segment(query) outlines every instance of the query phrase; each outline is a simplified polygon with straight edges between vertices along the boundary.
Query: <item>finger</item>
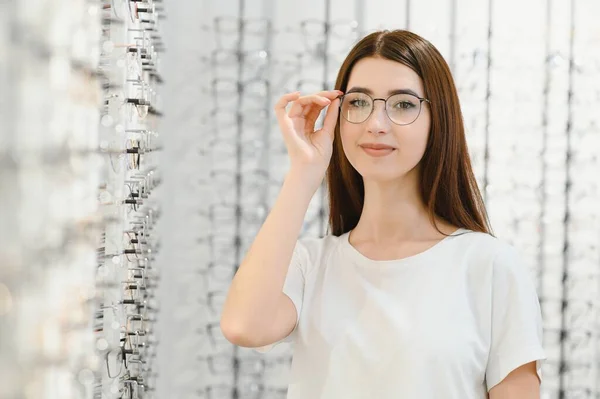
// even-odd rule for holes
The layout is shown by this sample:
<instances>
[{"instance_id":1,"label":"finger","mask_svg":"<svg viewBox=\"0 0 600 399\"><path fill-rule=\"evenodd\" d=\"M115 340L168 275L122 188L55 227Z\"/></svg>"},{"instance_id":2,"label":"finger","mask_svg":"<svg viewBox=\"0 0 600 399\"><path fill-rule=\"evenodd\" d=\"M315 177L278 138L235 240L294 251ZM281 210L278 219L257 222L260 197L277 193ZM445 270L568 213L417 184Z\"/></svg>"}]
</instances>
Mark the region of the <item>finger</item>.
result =
<instances>
[{"instance_id":1,"label":"finger","mask_svg":"<svg viewBox=\"0 0 600 399\"><path fill-rule=\"evenodd\" d=\"M312 106L306 114L305 118L306 122L305 126L307 131L311 133L314 131L314 127L317 120L322 111L325 107L318 106Z\"/></svg>"},{"instance_id":2,"label":"finger","mask_svg":"<svg viewBox=\"0 0 600 399\"><path fill-rule=\"evenodd\" d=\"M333 136L336 123L337 123L339 112L339 106L340 102L339 98L335 98L337 99L333 100L327 111L324 121L322 130L324 130Z\"/></svg>"},{"instance_id":3,"label":"finger","mask_svg":"<svg viewBox=\"0 0 600 399\"><path fill-rule=\"evenodd\" d=\"M303 105L312 104L310 103L325 104L329 104L332 100L328 98L327 97L316 94L312 94L312 95L303 96L299 98L298 98L297 102Z\"/></svg>"},{"instance_id":4,"label":"finger","mask_svg":"<svg viewBox=\"0 0 600 399\"><path fill-rule=\"evenodd\" d=\"M330 102L327 106L331 106L331 102L335 100L336 99L340 99L340 98L343 94L343 92L339 90L334 90L330 91L320 92L319 95L323 95L324 96L331 101Z\"/></svg>"},{"instance_id":5,"label":"finger","mask_svg":"<svg viewBox=\"0 0 600 399\"><path fill-rule=\"evenodd\" d=\"M343 92L339 90L332 90L330 91L323 91L310 95L300 97L295 100L294 104L290 110L289 115L291 117L305 117L310 111L310 107L305 107L312 103L316 103L321 105L321 109L330 104L331 100L339 97Z\"/></svg>"},{"instance_id":6,"label":"finger","mask_svg":"<svg viewBox=\"0 0 600 399\"><path fill-rule=\"evenodd\" d=\"M291 93L288 93L282 96L274 106L274 109L277 115L280 115L285 113L286 112L286 108L289 103L296 100L300 97L300 92L295 92Z\"/></svg>"},{"instance_id":7,"label":"finger","mask_svg":"<svg viewBox=\"0 0 600 399\"><path fill-rule=\"evenodd\" d=\"M306 118L306 116L311 110L314 107L321 109L325 107L330 103L329 99L322 97L313 95L311 96L306 96L298 98L293 104L288 114L290 118Z\"/></svg>"},{"instance_id":8,"label":"finger","mask_svg":"<svg viewBox=\"0 0 600 399\"><path fill-rule=\"evenodd\" d=\"M287 117L287 111L286 109L290 102L295 100L300 97L300 92L296 92L292 93L288 93L281 97L275 105L274 108L280 130L285 134L293 129L292 121Z\"/></svg>"},{"instance_id":9,"label":"finger","mask_svg":"<svg viewBox=\"0 0 600 399\"><path fill-rule=\"evenodd\" d=\"M343 94L343 92L339 90L331 90L327 91L323 91L315 93L317 95L328 98L328 99L332 100Z\"/></svg>"},{"instance_id":10,"label":"finger","mask_svg":"<svg viewBox=\"0 0 600 399\"><path fill-rule=\"evenodd\" d=\"M299 117L306 118L307 114L313 110L313 108L317 108L319 112L328 105L332 101L327 98L321 96L315 95L310 95L308 96L304 96L297 99L291 109L289 115L292 118Z\"/></svg>"},{"instance_id":11,"label":"finger","mask_svg":"<svg viewBox=\"0 0 600 399\"><path fill-rule=\"evenodd\" d=\"M323 108L317 109L312 109L307 113L306 118L306 130L314 131L314 127L317 120L322 112ZM333 91L332 100L340 99L339 98L341 94L338 93L344 93L336 90L337 91ZM328 105L330 108L333 106L333 102ZM339 101L336 106L339 109ZM322 126L325 128L325 125Z\"/></svg>"}]
</instances>

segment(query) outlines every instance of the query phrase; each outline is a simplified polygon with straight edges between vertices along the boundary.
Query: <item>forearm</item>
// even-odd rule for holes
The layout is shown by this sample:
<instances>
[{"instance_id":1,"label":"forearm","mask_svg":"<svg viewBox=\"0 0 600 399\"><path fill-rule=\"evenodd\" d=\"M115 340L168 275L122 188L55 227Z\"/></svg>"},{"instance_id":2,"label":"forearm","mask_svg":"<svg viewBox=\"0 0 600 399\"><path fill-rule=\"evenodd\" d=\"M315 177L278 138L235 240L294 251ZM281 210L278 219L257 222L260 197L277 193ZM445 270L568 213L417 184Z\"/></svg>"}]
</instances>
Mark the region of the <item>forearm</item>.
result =
<instances>
[{"instance_id":1,"label":"forearm","mask_svg":"<svg viewBox=\"0 0 600 399\"><path fill-rule=\"evenodd\" d=\"M274 205L242 262L231 284L221 317L221 324L235 331L259 331L270 322L283 288L295 245L298 239L309 203L316 190L315 185L305 180L302 174L290 171L285 179L281 190Z\"/></svg>"}]
</instances>

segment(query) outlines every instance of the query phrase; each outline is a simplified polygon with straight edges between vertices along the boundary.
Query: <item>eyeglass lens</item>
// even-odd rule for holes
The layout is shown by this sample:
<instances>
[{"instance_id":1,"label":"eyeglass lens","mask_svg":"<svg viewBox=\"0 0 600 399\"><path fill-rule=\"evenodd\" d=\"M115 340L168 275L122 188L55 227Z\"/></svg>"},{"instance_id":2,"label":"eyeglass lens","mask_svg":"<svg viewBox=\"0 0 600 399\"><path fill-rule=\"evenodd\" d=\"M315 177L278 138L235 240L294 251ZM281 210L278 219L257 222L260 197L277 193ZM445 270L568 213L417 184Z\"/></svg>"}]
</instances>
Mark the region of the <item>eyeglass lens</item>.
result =
<instances>
[{"instance_id":1,"label":"eyeglass lens","mask_svg":"<svg viewBox=\"0 0 600 399\"><path fill-rule=\"evenodd\" d=\"M386 112L391 121L399 125L405 125L413 123L419 116L421 108L421 101L417 97L410 94L397 94L388 98L386 102ZM344 95L341 106L341 114L349 123L361 123L367 120L371 114L374 107L374 100L367 94L358 92L355 92Z\"/></svg>"}]
</instances>

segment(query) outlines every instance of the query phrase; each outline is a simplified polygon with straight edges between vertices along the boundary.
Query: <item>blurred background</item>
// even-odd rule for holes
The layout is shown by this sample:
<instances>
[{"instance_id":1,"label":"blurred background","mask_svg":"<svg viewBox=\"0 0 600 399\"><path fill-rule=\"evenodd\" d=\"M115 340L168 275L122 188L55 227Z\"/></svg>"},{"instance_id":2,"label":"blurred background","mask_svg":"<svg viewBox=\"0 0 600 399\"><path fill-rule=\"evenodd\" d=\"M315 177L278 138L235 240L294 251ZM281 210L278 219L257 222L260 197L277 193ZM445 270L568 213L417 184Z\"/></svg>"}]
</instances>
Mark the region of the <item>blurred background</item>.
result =
<instances>
[{"instance_id":1,"label":"blurred background","mask_svg":"<svg viewBox=\"0 0 600 399\"><path fill-rule=\"evenodd\" d=\"M332 89L341 62L356 40L377 29L409 29L433 42L450 65L458 87L474 169L489 212L495 235L518 247L535 277L544 317L544 343L548 357L543 370L542 399L600 399L600 127L600 2L596 0L308 0L301 2L266 0L0 0L0 397L4 399L139 398L285 398L292 346L283 343L265 355L229 344L219 332L219 314L230 280L279 191L289 161L271 107L284 92ZM302 236L327 235L325 189L318 190L307 213Z\"/></svg>"}]
</instances>

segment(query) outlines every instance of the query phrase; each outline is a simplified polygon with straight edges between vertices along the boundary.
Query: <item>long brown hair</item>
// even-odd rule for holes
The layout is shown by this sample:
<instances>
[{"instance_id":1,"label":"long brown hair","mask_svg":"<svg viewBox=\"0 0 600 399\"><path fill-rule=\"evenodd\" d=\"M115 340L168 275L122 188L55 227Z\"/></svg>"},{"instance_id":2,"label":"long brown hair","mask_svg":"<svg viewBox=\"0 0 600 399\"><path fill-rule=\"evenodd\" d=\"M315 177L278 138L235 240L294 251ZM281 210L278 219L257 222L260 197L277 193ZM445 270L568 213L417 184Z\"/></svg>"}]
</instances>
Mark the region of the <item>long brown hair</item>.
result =
<instances>
[{"instance_id":1,"label":"long brown hair","mask_svg":"<svg viewBox=\"0 0 600 399\"><path fill-rule=\"evenodd\" d=\"M431 43L418 35L405 30L383 31L368 34L352 48L341 67L334 88L345 92L352 68L361 59L368 57L378 57L398 62L409 67L417 73L424 82L425 97L430 100L431 118L431 128L426 149L421 161L420 192L423 202L427 206L429 218L439 231L435 221L435 215L456 226L479 232L492 233L486 209L473 173L466 142L464 125L457 92L449 67L443 57ZM332 234L338 236L353 229L359 221L364 202L364 187L362 177L349 162L344 153L340 136L339 122L335 128L335 134L332 157L326 175L329 198L329 226Z\"/></svg>"}]
</instances>

